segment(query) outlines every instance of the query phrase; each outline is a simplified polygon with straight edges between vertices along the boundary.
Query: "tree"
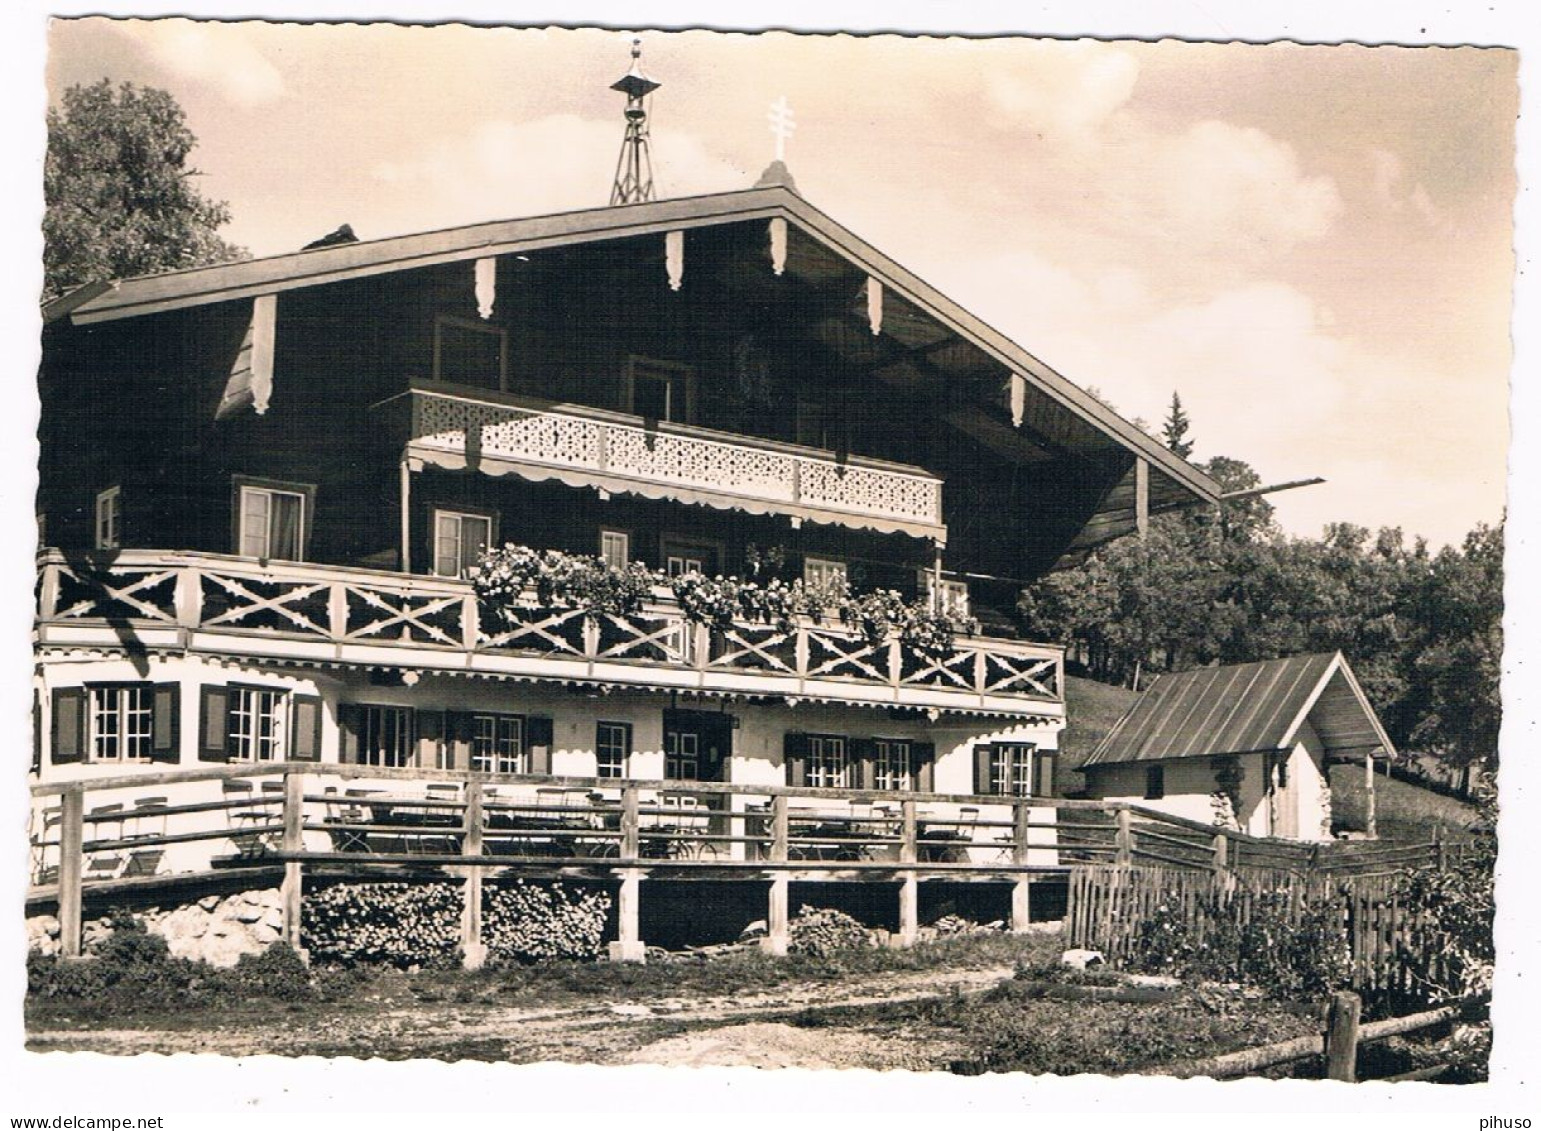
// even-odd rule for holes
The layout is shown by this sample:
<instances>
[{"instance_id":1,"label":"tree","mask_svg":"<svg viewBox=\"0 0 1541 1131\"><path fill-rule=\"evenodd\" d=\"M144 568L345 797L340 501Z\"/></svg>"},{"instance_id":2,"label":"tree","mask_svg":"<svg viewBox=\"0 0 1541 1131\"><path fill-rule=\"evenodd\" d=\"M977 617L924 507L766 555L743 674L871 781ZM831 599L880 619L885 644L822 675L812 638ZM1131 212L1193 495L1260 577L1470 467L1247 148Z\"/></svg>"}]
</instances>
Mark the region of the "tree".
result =
<instances>
[{"instance_id":1,"label":"tree","mask_svg":"<svg viewBox=\"0 0 1541 1131\"><path fill-rule=\"evenodd\" d=\"M1162 437L1168 449L1181 458L1187 459L1191 456L1194 446L1194 441L1186 439L1191 423L1183 408L1178 393L1174 390L1168 415L1162 425Z\"/></svg>"},{"instance_id":2,"label":"tree","mask_svg":"<svg viewBox=\"0 0 1541 1131\"><path fill-rule=\"evenodd\" d=\"M224 241L215 233L231 219L226 204L204 198L191 183L199 173L185 164L197 141L175 99L166 91L125 83L116 89L105 79L90 86L72 86L47 116L48 140L44 174L45 302L87 282L186 268L246 257L247 252Z\"/></svg>"}]
</instances>

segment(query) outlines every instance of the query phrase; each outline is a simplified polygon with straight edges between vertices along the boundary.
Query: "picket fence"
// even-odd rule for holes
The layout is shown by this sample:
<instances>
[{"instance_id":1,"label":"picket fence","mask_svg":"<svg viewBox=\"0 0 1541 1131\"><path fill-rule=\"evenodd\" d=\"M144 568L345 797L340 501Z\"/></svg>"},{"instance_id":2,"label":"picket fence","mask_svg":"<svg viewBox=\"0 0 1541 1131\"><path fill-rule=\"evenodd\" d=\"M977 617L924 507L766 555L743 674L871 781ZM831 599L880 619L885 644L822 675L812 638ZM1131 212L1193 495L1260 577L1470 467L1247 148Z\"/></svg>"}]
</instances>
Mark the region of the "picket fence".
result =
<instances>
[{"instance_id":1,"label":"picket fence","mask_svg":"<svg viewBox=\"0 0 1541 1131\"><path fill-rule=\"evenodd\" d=\"M1294 926L1311 910L1326 906L1340 916L1350 951L1353 987L1361 991L1408 993L1431 981L1442 983L1448 973L1448 940L1428 913L1408 907L1403 898L1403 879L1395 874L1343 875L1257 870L1210 872L1156 867L1087 865L1070 869L1066 929L1069 946L1099 950L1112 963L1130 960L1140 945L1141 925L1161 911L1184 924L1201 945L1220 920L1247 924L1263 900L1284 902L1286 923Z\"/></svg>"}]
</instances>

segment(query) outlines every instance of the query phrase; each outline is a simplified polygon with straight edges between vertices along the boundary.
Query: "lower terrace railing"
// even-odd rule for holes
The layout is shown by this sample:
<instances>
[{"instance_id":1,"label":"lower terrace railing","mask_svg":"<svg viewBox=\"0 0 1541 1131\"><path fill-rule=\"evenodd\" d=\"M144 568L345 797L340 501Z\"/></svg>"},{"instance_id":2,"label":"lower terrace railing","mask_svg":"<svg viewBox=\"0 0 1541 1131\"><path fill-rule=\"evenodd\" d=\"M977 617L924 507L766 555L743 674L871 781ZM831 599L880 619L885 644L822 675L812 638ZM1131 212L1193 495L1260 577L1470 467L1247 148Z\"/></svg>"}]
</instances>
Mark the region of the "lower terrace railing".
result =
<instances>
[{"instance_id":1,"label":"lower terrace railing","mask_svg":"<svg viewBox=\"0 0 1541 1131\"><path fill-rule=\"evenodd\" d=\"M283 870L289 939L298 946L301 870L352 875L394 873L464 875L478 891L484 874L577 875L621 880L622 943L635 942L636 884L644 875L770 881L770 934L784 939L789 878L900 884L902 939L915 937L915 885L921 878L1010 882L1014 925L1027 925L1030 882L1094 865L1167 864L1181 853L1191 871L1224 871L1273 851L1294 856L1299 870L1333 865L1321 852L1335 848L1263 841L1117 802L692 782L545 777L291 762L172 771L33 785L31 900L58 903L64 953L78 953L83 900L141 889L160 889L239 869ZM1195 834L1207 835L1207 858Z\"/></svg>"},{"instance_id":2,"label":"lower terrace railing","mask_svg":"<svg viewBox=\"0 0 1541 1131\"><path fill-rule=\"evenodd\" d=\"M875 644L837 622L799 618L789 632L773 625L741 623L722 631L688 621L671 597L660 593L635 615L589 614L578 608L515 608L495 622L485 618L469 581L300 563L261 563L248 559L167 551L129 550L72 559L50 550L39 559L38 638L43 645L120 644L127 628L140 644L208 652L462 670L689 690L720 690L891 705L1063 715L1063 651L1059 647L991 638L957 637L950 655L925 654L891 638Z\"/></svg>"}]
</instances>

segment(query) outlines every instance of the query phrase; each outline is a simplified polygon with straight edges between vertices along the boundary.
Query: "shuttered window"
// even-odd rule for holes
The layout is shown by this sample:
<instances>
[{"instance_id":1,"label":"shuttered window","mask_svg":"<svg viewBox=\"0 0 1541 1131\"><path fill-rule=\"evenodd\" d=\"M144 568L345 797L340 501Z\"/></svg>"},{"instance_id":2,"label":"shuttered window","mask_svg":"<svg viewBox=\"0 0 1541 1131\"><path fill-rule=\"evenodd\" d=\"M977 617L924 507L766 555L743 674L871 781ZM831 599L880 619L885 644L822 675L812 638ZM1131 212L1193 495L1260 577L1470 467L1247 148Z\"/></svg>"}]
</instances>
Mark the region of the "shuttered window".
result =
<instances>
[{"instance_id":1,"label":"shuttered window","mask_svg":"<svg viewBox=\"0 0 1541 1131\"><path fill-rule=\"evenodd\" d=\"M288 693L282 689L238 686L233 685L228 689L227 702L226 741L228 757L232 761L261 762L282 760L285 756L287 721Z\"/></svg>"},{"instance_id":2,"label":"shuttered window","mask_svg":"<svg viewBox=\"0 0 1541 1131\"><path fill-rule=\"evenodd\" d=\"M94 545L97 550L107 550L119 548L122 544L122 496L120 487L114 486L99 493L95 501Z\"/></svg>"},{"instance_id":3,"label":"shuttered window","mask_svg":"<svg viewBox=\"0 0 1541 1131\"><path fill-rule=\"evenodd\" d=\"M303 560L307 500L304 489L289 490L276 487L241 485L239 489L239 522L238 547L240 555L265 559L296 561Z\"/></svg>"},{"instance_id":4,"label":"shuttered window","mask_svg":"<svg viewBox=\"0 0 1541 1131\"><path fill-rule=\"evenodd\" d=\"M915 788L915 770L912 745L909 740L877 738L872 742L873 788L881 790L911 790Z\"/></svg>"},{"instance_id":5,"label":"shuttered window","mask_svg":"<svg viewBox=\"0 0 1541 1131\"><path fill-rule=\"evenodd\" d=\"M493 522L490 516L440 510L435 510L434 572L439 576L452 577L463 577L478 565L484 552L493 544Z\"/></svg>"},{"instance_id":6,"label":"shuttered window","mask_svg":"<svg viewBox=\"0 0 1541 1131\"><path fill-rule=\"evenodd\" d=\"M90 695L88 755L91 761L125 761L146 760L150 758L154 726L153 684L123 684L89 688Z\"/></svg>"},{"instance_id":7,"label":"shuttered window","mask_svg":"<svg viewBox=\"0 0 1541 1131\"><path fill-rule=\"evenodd\" d=\"M625 723L597 722L596 727L596 773L599 778L622 778L626 776L627 763L631 752L631 726Z\"/></svg>"},{"instance_id":8,"label":"shuttered window","mask_svg":"<svg viewBox=\"0 0 1541 1131\"><path fill-rule=\"evenodd\" d=\"M1040 751L1032 743L994 743L975 746L975 793L1008 796L1054 796L1054 751Z\"/></svg>"},{"instance_id":9,"label":"shuttered window","mask_svg":"<svg viewBox=\"0 0 1541 1131\"><path fill-rule=\"evenodd\" d=\"M525 717L518 715L490 713L474 713L471 717L470 766L474 771L508 774L528 773L525 743Z\"/></svg>"},{"instance_id":10,"label":"shuttered window","mask_svg":"<svg viewBox=\"0 0 1541 1131\"><path fill-rule=\"evenodd\" d=\"M844 788L849 786L847 748L847 740L844 736L809 735L805 784L811 787L830 788Z\"/></svg>"}]
</instances>

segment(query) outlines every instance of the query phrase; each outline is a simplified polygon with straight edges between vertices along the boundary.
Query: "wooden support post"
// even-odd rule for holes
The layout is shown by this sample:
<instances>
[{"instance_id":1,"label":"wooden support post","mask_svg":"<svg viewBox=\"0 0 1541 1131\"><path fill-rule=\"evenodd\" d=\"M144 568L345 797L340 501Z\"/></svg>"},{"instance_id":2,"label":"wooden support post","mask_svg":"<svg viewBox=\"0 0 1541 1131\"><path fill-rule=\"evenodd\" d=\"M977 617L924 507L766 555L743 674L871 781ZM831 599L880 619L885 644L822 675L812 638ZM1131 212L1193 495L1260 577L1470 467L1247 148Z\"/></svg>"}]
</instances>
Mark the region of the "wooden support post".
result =
<instances>
[{"instance_id":1,"label":"wooden support post","mask_svg":"<svg viewBox=\"0 0 1541 1131\"><path fill-rule=\"evenodd\" d=\"M1019 876L1013 883L1011 903L1011 928L1014 933L1026 933L1032 925L1030 900L1032 880L1027 876Z\"/></svg>"},{"instance_id":2,"label":"wooden support post","mask_svg":"<svg viewBox=\"0 0 1541 1131\"><path fill-rule=\"evenodd\" d=\"M1351 1083L1356 1082L1356 1066L1361 1008L1361 998L1351 991L1340 991L1333 994L1329 1004L1325 1049L1327 1063L1326 1078Z\"/></svg>"},{"instance_id":3,"label":"wooden support post","mask_svg":"<svg viewBox=\"0 0 1541 1131\"><path fill-rule=\"evenodd\" d=\"M781 871L772 876L769 886L767 912L767 934L761 948L770 955L781 956L788 954L789 938L789 888L790 878L785 871Z\"/></svg>"},{"instance_id":4,"label":"wooden support post","mask_svg":"<svg viewBox=\"0 0 1541 1131\"><path fill-rule=\"evenodd\" d=\"M305 779L303 772L290 769L284 775L283 830L282 848L286 857L281 891L283 940L303 958L307 957L301 945L303 876L301 861L286 858L304 850L303 832L304 810L303 792Z\"/></svg>"},{"instance_id":5,"label":"wooden support post","mask_svg":"<svg viewBox=\"0 0 1541 1131\"><path fill-rule=\"evenodd\" d=\"M641 871L635 867L621 870L617 902L618 920L618 940L609 946L610 961L623 962L646 962L646 948L640 936L640 893Z\"/></svg>"},{"instance_id":6,"label":"wooden support post","mask_svg":"<svg viewBox=\"0 0 1541 1131\"><path fill-rule=\"evenodd\" d=\"M479 970L484 965L487 957L487 948L482 939L482 904L484 872L480 865L469 865L467 870L463 891L462 928L461 948L464 968L468 970ZM483 851L484 814L483 803L484 795L483 782L473 779L466 782L465 791L464 834L462 841L462 856L479 857Z\"/></svg>"},{"instance_id":7,"label":"wooden support post","mask_svg":"<svg viewBox=\"0 0 1541 1131\"><path fill-rule=\"evenodd\" d=\"M1372 753L1366 755L1365 766L1366 810L1366 827L1365 831L1368 838L1373 839L1377 838L1377 822L1374 771L1374 758Z\"/></svg>"},{"instance_id":8,"label":"wooden support post","mask_svg":"<svg viewBox=\"0 0 1541 1131\"><path fill-rule=\"evenodd\" d=\"M1224 832L1216 833L1213 839L1213 853L1212 868L1217 873L1225 873L1229 866L1228 838Z\"/></svg>"},{"instance_id":9,"label":"wooden support post","mask_svg":"<svg viewBox=\"0 0 1541 1131\"><path fill-rule=\"evenodd\" d=\"M411 535L410 512L411 468L408 460L403 458L400 465L400 573L411 573ZM471 442L471 437L468 429L466 440L468 447Z\"/></svg>"},{"instance_id":10,"label":"wooden support post","mask_svg":"<svg viewBox=\"0 0 1541 1131\"><path fill-rule=\"evenodd\" d=\"M622 809L620 821L620 843L618 849L618 855L621 860L634 861L640 857L640 824L638 788L634 785L626 785L622 791Z\"/></svg>"},{"instance_id":11,"label":"wooden support post","mask_svg":"<svg viewBox=\"0 0 1541 1131\"><path fill-rule=\"evenodd\" d=\"M1133 836L1131 812L1126 808L1118 808L1116 815L1117 829L1115 839L1115 864L1124 865L1132 865L1133 851Z\"/></svg>"},{"instance_id":12,"label":"wooden support post","mask_svg":"<svg viewBox=\"0 0 1541 1131\"><path fill-rule=\"evenodd\" d=\"M1136 530L1139 538L1143 539L1148 535L1150 513L1149 496L1149 463L1141 458L1136 458L1135 467L1135 518Z\"/></svg>"},{"instance_id":13,"label":"wooden support post","mask_svg":"<svg viewBox=\"0 0 1541 1131\"><path fill-rule=\"evenodd\" d=\"M764 950L774 955L785 955L788 949L789 939L788 903L789 897L789 875L783 870L778 870L771 878L768 897L767 936L763 945ZM788 801L785 795L776 795L771 801L769 861L775 864L785 864L789 857L788 845L789 841Z\"/></svg>"},{"instance_id":14,"label":"wooden support post","mask_svg":"<svg viewBox=\"0 0 1541 1131\"><path fill-rule=\"evenodd\" d=\"M77 785L66 789L61 796L61 807L58 911L61 953L66 958L80 957L82 950L82 897L84 796L82 787Z\"/></svg>"},{"instance_id":15,"label":"wooden support post","mask_svg":"<svg viewBox=\"0 0 1541 1131\"><path fill-rule=\"evenodd\" d=\"M918 859L918 829L916 803L912 800L902 800L901 805L901 843L899 847L899 858L901 863L915 863Z\"/></svg>"},{"instance_id":16,"label":"wooden support post","mask_svg":"<svg viewBox=\"0 0 1541 1131\"><path fill-rule=\"evenodd\" d=\"M906 871L901 878L899 893L899 931L893 938L893 945L899 948L906 948L914 945L918 940L918 880L915 871Z\"/></svg>"}]
</instances>

